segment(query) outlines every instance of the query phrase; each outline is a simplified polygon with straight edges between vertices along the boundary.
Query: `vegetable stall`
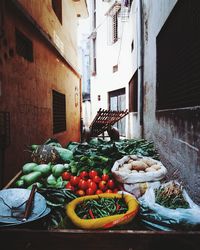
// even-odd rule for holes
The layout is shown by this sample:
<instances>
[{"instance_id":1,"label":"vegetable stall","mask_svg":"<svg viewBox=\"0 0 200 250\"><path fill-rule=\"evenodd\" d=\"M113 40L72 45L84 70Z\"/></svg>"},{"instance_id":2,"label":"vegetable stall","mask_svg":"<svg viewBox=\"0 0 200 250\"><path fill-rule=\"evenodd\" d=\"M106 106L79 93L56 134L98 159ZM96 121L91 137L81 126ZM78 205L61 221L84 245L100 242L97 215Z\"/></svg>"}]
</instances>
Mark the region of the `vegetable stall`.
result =
<instances>
[{"instance_id":1,"label":"vegetable stall","mask_svg":"<svg viewBox=\"0 0 200 250\"><path fill-rule=\"evenodd\" d=\"M167 242L174 249L196 249L200 241L200 209L190 198L182 185L175 180L168 180L166 176L167 170L160 160L153 143L145 140L131 140L107 141L97 138L93 138L87 143L70 142L63 148L56 139L49 138L43 145L30 145L28 149L30 153L30 161L23 165L19 174L7 185L6 190L16 192L13 197L15 201L18 190L26 190L29 196L33 186L37 186L37 194L41 195L46 200L46 207L40 215L34 219L28 219L26 223L22 223L18 218L11 218L14 222L10 223L8 219L0 222L1 242L7 242L8 249L43 249L47 243L49 249L65 249L63 248L73 249L165 249ZM7 204L3 197L0 201L0 206L4 206L6 211L15 206ZM38 206L33 199L32 211ZM3 217L11 217L9 212ZM18 207L26 206L18 203Z\"/></svg>"}]
</instances>

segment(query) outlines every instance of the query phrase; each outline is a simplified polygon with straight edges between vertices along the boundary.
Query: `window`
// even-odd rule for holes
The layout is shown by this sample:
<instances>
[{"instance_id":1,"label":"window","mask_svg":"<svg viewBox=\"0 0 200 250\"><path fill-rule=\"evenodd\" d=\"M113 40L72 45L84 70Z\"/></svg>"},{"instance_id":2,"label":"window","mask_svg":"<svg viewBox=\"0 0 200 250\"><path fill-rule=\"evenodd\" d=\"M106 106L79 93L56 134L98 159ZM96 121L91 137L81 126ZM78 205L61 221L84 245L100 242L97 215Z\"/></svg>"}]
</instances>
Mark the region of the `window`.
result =
<instances>
[{"instance_id":1,"label":"window","mask_svg":"<svg viewBox=\"0 0 200 250\"><path fill-rule=\"evenodd\" d=\"M33 62L33 46L32 41L28 38L22 33L17 29L15 30L16 44L16 50L17 54L25 59L30 62Z\"/></svg>"},{"instance_id":2,"label":"window","mask_svg":"<svg viewBox=\"0 0 200 250\"><path fill-rule=\"evenodd\" d=\"M199 68L200 62L200 14L200 1L190 1L184 0L182 1L178 1L163 27L157 37L156 44L157 42L157 110L180 108L195 106L200 106L200 72Z\"/></svg>"},{"instance_id":3,"label":"window","mask_svg":"<svg viewBox=\"0 0 200 250\"><path fill-rule=\"evenodd\" d=\"M138 71L136 71L136 72L133 76L129 83L129 112L138 112Z\"/></svg>"},{"instance_id":4,"label":"window","mask_svg":"<svg viewBox=\"0 0 200 250\"><path fill-rule=\"evenodd\" d=\"M57 17L61 24L62 24L62 0L52 0L52 7Z\"/></svg>"},{"instance_id":5,"label":"window","mask_svg":"<svg viewBox=\"0 0 200 250\"><path fill-rule=\"evenodd\" d=\"M119 21L118 21L120 9L121 8L121 4L117 2L114 3L114 4L109 10L106 14L108 17L108 44L112 44L116 42L118 42L117 41L119 37Z\"/></svg>"},{"instance_id":6,"label":"window","mask_svg":"<svg viewBox=\"0 0 200 250\"><path fill-rule=\"evenodd\" d=\"M53 133L55 133L62 132L66 130L66 102L65 95L54 90L52 91L53 103Z\"/></svg>"},{"instance_id":7,"label":"window","mask_svg":"<svg viewBox=\"0 0 200 250\"><path fill-rule=\"evenodd\" d=\"M112 42L115 43L118 39L118 12L116 12L112 17Z\"/></svg>"},{"instance_id":8,"label":"window","mask_svg":"<svg viewBox=\"0 0 200 250\"><path fill-rule=\"evenodd\" d=\"M112 91L108 93L109 101L109 109L112 110L122 111L126 109L126 103L125 88L121 88L123 89L117 89L119 90ZM115 124L113 125L117 127L121 136L125 136L125 118L123 118Z\"/></svg>"}]
</instances>

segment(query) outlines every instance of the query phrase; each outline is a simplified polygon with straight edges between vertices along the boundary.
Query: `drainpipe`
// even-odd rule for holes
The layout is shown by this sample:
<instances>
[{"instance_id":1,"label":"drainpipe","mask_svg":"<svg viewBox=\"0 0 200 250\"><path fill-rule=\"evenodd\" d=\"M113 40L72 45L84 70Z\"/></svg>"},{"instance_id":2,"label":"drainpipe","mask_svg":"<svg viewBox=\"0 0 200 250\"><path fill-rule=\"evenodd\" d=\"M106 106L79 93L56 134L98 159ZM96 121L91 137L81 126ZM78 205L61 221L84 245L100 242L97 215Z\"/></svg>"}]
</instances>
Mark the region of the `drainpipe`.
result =
<instances>
[{"instance_id":1,"label":"drainpipe","mask_svg":"<svg viewBox=\"0 0 200 250\"><path fill-rule=\"evenodd\" d=\"M142 0L138 0L138 49L139 47L138 52L138 77L139 95L139 119L141 135L142 139L144 135L143 126L143 98L144 90L143 83L144 77L143 73L144 69L144 49L143 30L143 11Z\"/></svg>"}]
</instances>

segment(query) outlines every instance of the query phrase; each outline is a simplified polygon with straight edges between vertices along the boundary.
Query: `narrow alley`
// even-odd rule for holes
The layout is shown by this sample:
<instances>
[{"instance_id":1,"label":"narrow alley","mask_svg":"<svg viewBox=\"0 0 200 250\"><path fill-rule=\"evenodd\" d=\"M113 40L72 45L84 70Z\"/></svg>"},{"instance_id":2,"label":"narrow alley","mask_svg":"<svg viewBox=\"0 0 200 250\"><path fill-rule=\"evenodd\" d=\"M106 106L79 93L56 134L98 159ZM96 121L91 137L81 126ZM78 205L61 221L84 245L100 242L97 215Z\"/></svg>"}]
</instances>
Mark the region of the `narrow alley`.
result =
<instances>
[{"instance_id":1,"label":"narrow alley","mask_svg":"<svg viewBox=\"0 0 200 250\"><path fill-rule=\"evenodd\" d=\"M28 249L37 250L47 247L51 249L99 249L155 250L160 249L199 250L200 238L200 60L200 2L196 0L0 0L0 237L2 244L7 249Z\"/></svg>"}]
</instances>

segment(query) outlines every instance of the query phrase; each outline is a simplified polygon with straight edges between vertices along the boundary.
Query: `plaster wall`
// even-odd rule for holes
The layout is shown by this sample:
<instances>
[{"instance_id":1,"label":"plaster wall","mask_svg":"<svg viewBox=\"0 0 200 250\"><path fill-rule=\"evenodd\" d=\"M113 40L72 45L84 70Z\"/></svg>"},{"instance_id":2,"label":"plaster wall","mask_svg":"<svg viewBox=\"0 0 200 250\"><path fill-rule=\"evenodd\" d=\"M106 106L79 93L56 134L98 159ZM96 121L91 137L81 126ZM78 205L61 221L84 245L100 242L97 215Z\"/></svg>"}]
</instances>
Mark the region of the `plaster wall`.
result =
<instances>
[{"instance_id":1,"label":"plaster wall","mask_svg":"<svg viewBox=\"0 0 200 250\"><path fill-rule=\"evenodd\" d=\"M168 169L168 178L177 178L184 183L184 185L189 193L196 202L200 203L200 155L199 151L200 145L200 136L199 138L200 124L199 120L200 112L199 107L177 109L161 111L156 111L156 38L160 30L164 24L167 18L174 7L177 1L169 0L161 0L157 1L149 0L143 0L144 22L144 126L143 126L145 138L154 141L159 150L161 159Z\"/></svg>"},{"instance_id":2,"label":"plaster wall","mask_svg":"<svg viewBox=\"0 0 200 250\"><path fill-rule=\"evenodd\" d=\"M59 54L56 49L49 45L46 41L19 13L16 9L6 4L4 12L4 34L0 41L1 45L0 56L1 60L0 75L1 86L0 105L0 111L6 112L10 112L10 143L4 152L4 184L14 177L21 168L24 163L30 161L30 153L24 151L27 145L36 144L40 144L50 137L56 137L64 147L68 141L80 141L80 132L81 100L80 96L81 90L81 80L79 75L74 73L63 58ZM66 100L66 131L53 134L52 94L52 89L65 94ZM15 40L15 27L33 42L33 62L30 62L17 54ZM68 43L68 52L72 46ZM36 1L31 1L32 5Z\"/></svg>"},{"instance_id":3,"label":"plaster wall","mask_svg":"<svg viewBox=\"0 0 200 250\"><path fill-rule=\"evenodd\" d=\"M32 0L19 0L19 2L34 19L37 23L47 33L50 38L56 45L60 51L74 67L77 67L77 62L78 64L77 57L77 30L78 20L76 17L77 13L76 12L76 3L71 0L62 0L62 24L61 24L54 11L52 7L51 0L36 1Z\"/></svg>"}]
</instances>

